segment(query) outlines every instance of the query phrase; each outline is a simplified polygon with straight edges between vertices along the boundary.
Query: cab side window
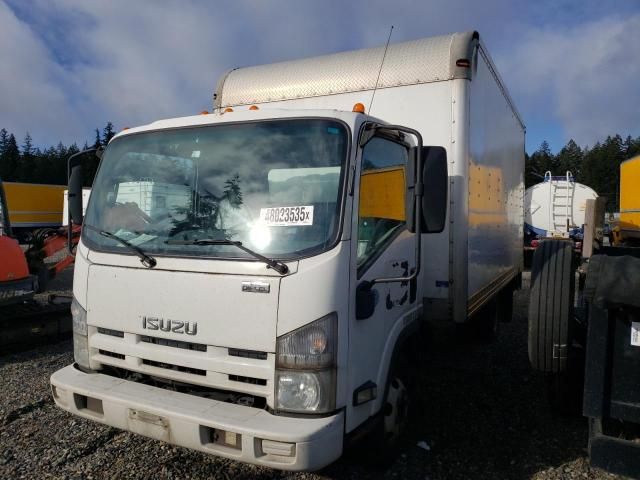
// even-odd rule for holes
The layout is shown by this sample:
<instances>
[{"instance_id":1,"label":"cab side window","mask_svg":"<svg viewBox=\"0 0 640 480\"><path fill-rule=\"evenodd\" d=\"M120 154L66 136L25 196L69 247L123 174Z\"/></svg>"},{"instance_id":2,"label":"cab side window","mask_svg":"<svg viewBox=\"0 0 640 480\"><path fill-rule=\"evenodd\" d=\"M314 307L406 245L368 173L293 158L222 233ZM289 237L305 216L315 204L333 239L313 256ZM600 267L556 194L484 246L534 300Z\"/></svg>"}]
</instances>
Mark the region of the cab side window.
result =
<instances>
[{"instance_id":1,"label":"cab side window","mask_svg":"<svg viewBox=\"0 0 640 480\"><path fill-rule=\"evenodd\" d=\"M408 149L405 145L380 137L375 137L363 149L360 183L357 263L359 269L374 259L406 225L405 201L406 183L406 175L409 156Z\"/></svg>"}]
</instances>

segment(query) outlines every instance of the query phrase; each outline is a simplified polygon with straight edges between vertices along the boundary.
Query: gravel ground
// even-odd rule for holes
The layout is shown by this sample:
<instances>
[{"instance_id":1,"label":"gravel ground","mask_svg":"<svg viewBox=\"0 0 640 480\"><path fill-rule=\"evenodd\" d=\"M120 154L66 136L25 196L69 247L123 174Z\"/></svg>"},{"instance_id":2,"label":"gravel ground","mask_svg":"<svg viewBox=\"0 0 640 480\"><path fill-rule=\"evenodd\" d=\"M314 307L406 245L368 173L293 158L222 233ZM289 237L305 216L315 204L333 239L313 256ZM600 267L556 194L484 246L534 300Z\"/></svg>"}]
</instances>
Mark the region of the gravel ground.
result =
<instances>
[{"instance_id":1,"label":"gravel ground","mask_svg":"<svg viewBox=\"0 0 640 480\"><path fill-rule=\"evenodd\" d=\"M552 418L546 403L544 379L529 370L526 351L526 304L528 293L526 289L517 293L514 322L502 324L498 340L490 345L479 345L459 337L452 327L435 330L421 360L418 408L412 418L413 429L400 456L386 472L376 472L368 469L362 455L349 454L318 473L293 474L242 464L179 448L107 427L72 416L54 407L47 380L52 372L72 362L72 343L68 341L17 354L0 356L0 478L171 478L295 478L318 479L347 478L486 479L605 479L620 478L589 467L586 455L587 425L583 418L564 419ZM64 283L71 280L67 272L56 288L63 292ZM430 450L417 447L419 441L425 441Z\"/></svg>"}]
</instances>

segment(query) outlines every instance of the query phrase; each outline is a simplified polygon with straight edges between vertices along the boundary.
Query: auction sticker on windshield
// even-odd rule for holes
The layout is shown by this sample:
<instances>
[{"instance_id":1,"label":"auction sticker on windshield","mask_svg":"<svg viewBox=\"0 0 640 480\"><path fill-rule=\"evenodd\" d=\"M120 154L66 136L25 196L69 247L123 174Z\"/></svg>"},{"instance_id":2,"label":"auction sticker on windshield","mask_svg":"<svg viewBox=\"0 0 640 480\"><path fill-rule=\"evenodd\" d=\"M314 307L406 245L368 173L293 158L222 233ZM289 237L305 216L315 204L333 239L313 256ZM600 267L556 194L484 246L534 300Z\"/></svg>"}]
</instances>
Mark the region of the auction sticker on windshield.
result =
<instances>
[{"instance_id":1,"label":"auction sticker on windshield","mask_svg":"<svg viewBox=\"0 0 640 480\"><path fill-rule=\"evenodd\" d=\"M286 207L282 207L262 208L260 211L260 218L265 225L270 226L284 226L313 225L313 218L314 206L288 206Z\"/></svg>"}]
</instances>

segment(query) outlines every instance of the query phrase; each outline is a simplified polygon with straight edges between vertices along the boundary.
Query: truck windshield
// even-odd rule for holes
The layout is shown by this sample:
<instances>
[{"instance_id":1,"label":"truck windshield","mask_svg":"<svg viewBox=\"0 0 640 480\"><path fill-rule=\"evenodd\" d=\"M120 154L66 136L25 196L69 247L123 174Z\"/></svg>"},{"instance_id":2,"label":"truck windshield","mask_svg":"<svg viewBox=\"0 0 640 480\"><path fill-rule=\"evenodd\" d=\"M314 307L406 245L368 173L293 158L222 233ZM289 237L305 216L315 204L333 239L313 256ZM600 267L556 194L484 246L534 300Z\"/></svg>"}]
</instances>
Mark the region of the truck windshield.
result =
<instances>
[{"instance_id":1,"label":"truck windshield","mask_svg":"<svg viewBox=\"0 0 640 480\"><path fill-rule=\"evenodd\" d=\"M334 244L339 228L339 215L345 163L349 141L346 127L338 121L318 119L296 119L220 125L157 131L130 135L115 139L106 151L93 186L90 203L86 215L86 223L114 234L152 255L240 258L255 259L250 255L222 240L237 241L270 258L295 258L319 253ZM130 253L123 245L101 235L94 229L83 229L83 239L89 247L102 251ZM220 240L206 245L197 244L199 239Z\"/></svg>"}]
</instances>

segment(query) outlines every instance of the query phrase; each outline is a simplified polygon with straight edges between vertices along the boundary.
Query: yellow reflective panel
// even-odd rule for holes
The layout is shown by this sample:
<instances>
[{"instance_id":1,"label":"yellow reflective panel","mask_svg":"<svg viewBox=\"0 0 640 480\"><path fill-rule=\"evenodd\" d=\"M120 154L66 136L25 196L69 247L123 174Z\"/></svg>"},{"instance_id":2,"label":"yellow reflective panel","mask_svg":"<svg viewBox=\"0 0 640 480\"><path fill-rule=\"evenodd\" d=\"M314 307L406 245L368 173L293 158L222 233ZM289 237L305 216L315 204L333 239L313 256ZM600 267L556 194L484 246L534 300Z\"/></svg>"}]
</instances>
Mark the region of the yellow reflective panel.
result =
<instances>
[{"instance_id":1,"label":"yellow reflective panel","mask_svg":"<svg viewBox=\"0 0 640 480\"><path fill-rule=\"evenodd\" d=\"M4 182L4 186L10 221L13 227L59 226L62 222L64 197L64 191L67 187L63 185L52 185Z\"/></svg>"},{"instance_id":2,"label":"yellow reflective panel","mask_svg":"<svg viewBox=\"0 0 640 480\"><path fill-rule=\"evenodd\" d=\"M500 168L471 163L469 166L469 224L474 227L487 224L492 225L498 223L507 223L506 210L505 194L503 185L502 172Z\"/></svg>"},{"instance_id":3,"label":"yellow reflective panel","mask_svg":"<svg viewBox=\"0 0 640 480\"><path fill-rule=\"evenodd\" d=\"M620 167L620 220L619 225L621 230L640 230L640 155L622 163Z\"/></svg>"},{"instance_id":4,"label":"yellow reflective panel","mask_svg":"<svg viewBox=\"0 0 640 480\"><path fill-rule=\"evenodd\" d=\"M405 221L405 191L406 187L405 174L405 167L401 166L397 166L387 168L362 171L360 190L360 203L359 212L360 218L378 218Z\"/></svg>"}]
</instances>

